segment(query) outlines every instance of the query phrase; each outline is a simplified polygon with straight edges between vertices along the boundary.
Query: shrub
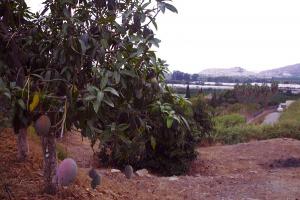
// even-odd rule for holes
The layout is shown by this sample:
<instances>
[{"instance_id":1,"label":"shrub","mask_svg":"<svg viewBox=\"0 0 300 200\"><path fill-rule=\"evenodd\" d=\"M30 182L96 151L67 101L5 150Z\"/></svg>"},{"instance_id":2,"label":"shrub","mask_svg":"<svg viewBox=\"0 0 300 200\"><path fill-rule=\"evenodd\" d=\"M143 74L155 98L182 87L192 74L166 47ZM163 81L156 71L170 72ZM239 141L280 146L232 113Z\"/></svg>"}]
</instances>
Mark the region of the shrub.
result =
<instances>
[{"instance_id":1,"label":"shrub","mask_svg":"<svg viewBox=\"0 0 300 200\"><path fill-rule=\"evenodd\" d=\"M156 101L146 104L151 98L142 99L135 106L121 112L120 116L116 116L117 122L108 128L100 135L101 147L100 157L103 164L116 166L122 168L128 164L132 165L135 169L142 168L147 168L164 175L176 175L185 173L189 168L191 162L196 156L195 148L199 137L199 132L194 129L188 121L193 120L193 115L190 103L183 98L172 94L167 88ZM144 104L144 110L138 108L139 104ZM147 92L151 95L151 89Z\"/></svg>"},{"instance_id":2,"label":"shrub","mask_svg":"<svg viewBox=\"0 0 300 200\"><path fill-rule=\"evenodd\" d=\"M214 142L220 142L226 144L234 144L244 142L250 141L248 140L252 139L258 139L257 136L261 135L262 130L261 129L260 127L253 125L241 124L236 126L224 128L218 128L212 135Z\"/></svg>"},{"instance_id":3,"label":"shrub","mask_svg":"<svg viewBox=\"0 0 300 200\"><path fill-rule=\"evenodd\" d=\"M235 126L242 124L244 124L246 121L245 117L242 116L238 114L232 114L228 115L218 116L214 118L214 121L216 125L216 128L227 128Z\"/></svg>"},{"instance_id":4,"label":"shrub","mask_svg":"<svg viewBox=\"0 0 300 200\"><path fill-rule=\"evenodd\" d=\"M213 108L211 107L206 103L203 95L199 95L197 96L190 99L190 100L192 104L192 110L190 111L193 116L193 120L190 120L190 123L192 123L194 130L194 131L199 133L199 140L209 138L210 135L214 128L214 123L212 119L213 115Z\"/></svg>"}]
</instances>

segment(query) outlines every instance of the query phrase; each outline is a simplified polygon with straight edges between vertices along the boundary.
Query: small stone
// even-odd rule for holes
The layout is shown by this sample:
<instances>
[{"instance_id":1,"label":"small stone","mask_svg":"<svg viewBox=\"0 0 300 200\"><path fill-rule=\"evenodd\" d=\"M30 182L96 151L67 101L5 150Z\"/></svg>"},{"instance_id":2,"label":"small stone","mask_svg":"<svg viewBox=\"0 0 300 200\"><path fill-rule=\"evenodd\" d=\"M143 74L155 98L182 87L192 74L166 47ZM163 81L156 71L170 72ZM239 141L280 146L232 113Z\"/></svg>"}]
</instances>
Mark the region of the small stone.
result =
<instances>
[{"instance_id":1,"label":"small stone","mask_svg":"<svg viewBox=\"0 0 300 200\"><path fill-rule=\"evenodd\" d=\"M142 169L137 171L136 170L136 174L141 177L147 176L145 177L151 177L151 176L148 171L147 169Z\"/></svg>"},{"instance_id":2,"label":"small stone","mask_svg":"<svg viewBox=\"0 0 300 200\"><path fill-rule=\"evenodd\" d=\"M89 174L88 172L89 177L93 179L95 177L97 176L95 175L99 175L98 174L94 168L92 168L89 172Z\"/></svg>"},{"instance_id":3,"label":"small stone","mask_svg":"<svg viewBox=\"0 0 300 200\"><path fill-rule=\"evenodd\" d=\"M117 169L111 169L111 173L121 173L121 171Z\"/></svg>"},{"instance_id":4,"label":"small stone","mask_svg":"<svg viewBox=\"0 0 300 200\"><path fill-rule=\"evenodd\" d=\"M98 174L96 174L91 182L91 186L93 189L97 189L95 188L99 185L101 185L102 177Z\"/></svg>"},{"instance_id":5,"label":"small stone","mask_svg":"<svg viewBox=\"0 0 300 200\"><path fill-rule=\"evenodd\" d=\"M127 165L124 170L124 175L125 173L126 178L131 179L131 178L133 174L133 169L131 165Z\"/></svg>"},{"instance_id":6,"label":"small stone","mask_svg":"<svg viewBox=\"0 0 300 200\"><path fill-rule=\"evenodd\" d=\"M175 181L179 180L179 178L175 176L172 176L171 178L170 176L168 180L171 181Z\"/></svg>"}]
</instances>

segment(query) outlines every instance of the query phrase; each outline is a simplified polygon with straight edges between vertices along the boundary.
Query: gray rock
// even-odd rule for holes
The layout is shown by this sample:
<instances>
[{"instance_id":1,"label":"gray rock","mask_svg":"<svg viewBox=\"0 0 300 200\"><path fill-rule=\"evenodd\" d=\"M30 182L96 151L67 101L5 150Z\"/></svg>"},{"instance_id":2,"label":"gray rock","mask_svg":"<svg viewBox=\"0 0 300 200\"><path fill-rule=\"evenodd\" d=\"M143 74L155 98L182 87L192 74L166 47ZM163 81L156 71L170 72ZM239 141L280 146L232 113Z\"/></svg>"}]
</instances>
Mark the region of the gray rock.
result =
<instances>
[{"instance_id":1,"label":"gray rock","mask_svg":"<svg viewBox=\"0 0 300 200\"><path fill-rule=\"evenodd\" d=\"M124 170L124 175L125 173L126 178L130 179L132 177L133 173L133 169L131 165L127 165Z\"/></svg>"}]
</instances>

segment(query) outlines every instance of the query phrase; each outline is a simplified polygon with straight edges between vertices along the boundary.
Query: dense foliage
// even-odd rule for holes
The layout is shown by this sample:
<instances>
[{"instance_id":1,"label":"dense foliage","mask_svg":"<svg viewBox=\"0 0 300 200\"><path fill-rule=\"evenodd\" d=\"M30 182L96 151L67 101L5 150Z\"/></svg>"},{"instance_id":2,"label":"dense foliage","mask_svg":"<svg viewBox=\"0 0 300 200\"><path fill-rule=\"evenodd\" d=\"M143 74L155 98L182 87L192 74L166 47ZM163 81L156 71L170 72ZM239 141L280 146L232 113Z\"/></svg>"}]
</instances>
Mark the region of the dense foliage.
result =
<instances>
[{"instance_id":1,"label":"dense foliage","mask_svg":"<svg viewBox=\"0 0 300 200\"><path fill-rule=\"evenodd\" d=\"M277 83L273 82L270 86L266 84L259 85L255 84L256 85L246 84L236 84L233 90L229 90L219 93L214 92L210 103L213 107L217 107L218 106L238 103L247 104L258 104L262 106L263 107L268 106L271 102L273 97L277 95L279 92Z\"/></svg>"},{"instance_id":2,"label":"dense foliage","mask_svg":"<svg viewBox=\"0 0 300 200\"><path fill-rule=\"evenodd\" d=\"M258 103L262 105L267 106L270 101L271 97L275 95L278 91L278 84L274 82L269 86L266 84L262 84L261 86L248 84L238 85L235 86L233 92L238 102L245 103Z\"/></svg>"}]
</instances>

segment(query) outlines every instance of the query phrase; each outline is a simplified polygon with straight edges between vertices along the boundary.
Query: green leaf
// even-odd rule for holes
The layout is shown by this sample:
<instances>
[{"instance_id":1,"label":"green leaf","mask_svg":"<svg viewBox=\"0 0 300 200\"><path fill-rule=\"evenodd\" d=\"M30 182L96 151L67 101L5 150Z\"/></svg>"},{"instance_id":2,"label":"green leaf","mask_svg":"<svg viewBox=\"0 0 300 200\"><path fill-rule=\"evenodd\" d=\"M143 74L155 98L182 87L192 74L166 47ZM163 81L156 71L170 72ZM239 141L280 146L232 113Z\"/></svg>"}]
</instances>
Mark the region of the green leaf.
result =
<instances>
[{"instance_id":1,"label":"green leaf","mask_svg":"<svg viewBox=\"0 0 300 200\"><path fill-rule=\"evenodd\" d=\"M114 88L110 87L106 87L104 90L104 92L110 92L111 94L115 94L114 95L119 97L119 94Z\"/></svg>"},{"instance_id":2,"label":"green leaf","mask_svg":"<svg viewBox=\"0 0 300 200\"><path fill-rule=\"evenodd\" d=\"M141 9L144 9L152 3L150 2L145 3L144 5L142 5Z\"/></svg>"},{"instance_id":3,"label":"green leaf","mask_svg":"<svg viewBox=\"0 0 300 200\"><path fill-rule=\"evenodd\" d=\"M10 92L5 92L4 95L9 99L11 99L11 96Z\"/></svg>"},{"instance_id":4,"label":"green leaf","mask_svg":"<svg viewBox=\"0 0 300 200\"><path fill-rule=\"evenodd\" d=\"M151 145L153 150L155 150L157 143L156 144L156 140L152 135L150 138Z\"/></svg>"},{"instance_id":5,"label":"green leaf","mask_svg":"<svg viewBox=\"0 0 300 200\"><path fill-rule=\"evenodd\" d=\"M123 143L128 144L132 143L131 140L128 139L125 135L119 134L118 137Z\"/></svg>"},{"instance_id":6,"label":"green leaf","mask_svg":"<svg viewBox=\"0 0 300 200\"><path fill-rule=\"evenodd\" d=\"M172 5L168 3L165 3L165 7L169 10L173 12L178 13L178 10Z\"/></svg>"},{"instance_id":7,"label":"green leaf","mask_svg":"<svg viewBox=\"0 0 300 200\"><path fill-rule=\"evenodd\" d=\"M87 96L83 99L86 101L90 101L96 99L96 96L92 95L88 95L90 96Z\"/></svg>"},{"instance_id":8,"label":"green leaf","mask_svg":"<svg viewBox=\"0 0 300 200\"><path fill-rule=\"evenodd\" d=\"M118 130L119 130L123 132L130 127L129 126L128 124L121 124L119 125L118 126Z\"/></svg>"},{"instance_id":9,"label":"green leaf","mask_svg":"<svg viewBox=\"0 0 300 200\"><path fill-rule=\"evenodd\" d=\"M156 22L154 18L150 16L149 17L152 23L156 30L158 29L157 23Z\"/></svg>"},{"instance_id":10,"label":"green leaf","mask_svg":"<svg viewBox=\"0 0 300 200\"><path fill-rule=\"evenodd\" d=\"M43 80L43 77L41 75L37 74L32 74L30 75L38 78L42 80Z\"/></svg>"},{"instance_id":11,"label":"green leaf","mask_svg":"<svg viewBox=\"0 0 300 200\"><path fill-rule=\"evenodd\" d=\"M114 71L114 75L113 75L116 83L118 84L120 81L120 73L118 71Z\"/></svg>"},{"instance_id":12,"label":"green leaf","mask_svg":"<svg viewBox=\"0 0 300 200\"><path fill-rule=\"evenodd\" d=\"M164 14L165 12L165 3L163 2L158 2L158 5L160 9Z\"/></svg>"},{"instance_id":13,"label":"green leaf","mask_svg":"<svg viewBox=\"0 0 300 200\"><path fill-rule=\"evenodd\" d=\"M68 24L67 23L63 23L62 28L64 34L67 34L68 33L67 29L68 31Z\"/></svg>"},{"instance_id":14,"label":"green leaf","mask_svg":"<svg viewBox=\"0 0 300 200\"><path fill-rule=\"evenodd\" d=\"M108 48L109 47L107 41L108 40L103 39L102 38L100 42L103 48Z\"/></svg>"},{"instance_id":15,"label":"green leaf","mask_svg":"<svg viewBox=\"0 0 300 200\"><path fill-rule=\"evenodd\" d=\"M167 128L171 128L174 120L172 117L168 116L167 119Z\"/></svg>"},{"instance_id":16,"label":"green leaf","mask_svg":"<svg viewBox=\"0 0 300 200\"><path fill-rule=\"evenodd\" d=\"M87 48L84 42L85 41L83 41L80 39L77 40L79 41L81 48L81 53L84 54L86 53Z\"/></svg>"},{"instance_id":17,"label":"green leaf","mask_svg":"<svg viewBox=\"0 0 300 200\"><path fill-rule=\"evenodd\" d=\"M99 101L101 103L104 97L104 93L101 91L100 90L97 94L97 101Z\"/></svg>"},{"instance_id":18,"label":"green leaf","mask_svg":"<svg viewBox=\"0 0 300 200\"><path fill-rule=\"evenodd\" d=\"M112 102L110 98L106 97L103 101L108 105L111 107L114 107L114 103Z\"/></svg>"},{"instance_id":19,"label":"green leaf","mask_svg":"<svg viewBox=\"0 0 300 200\"><path fill-rule=\"evenodd\" d=\"M134 78L135 77L136 77L135 73L132 71L126 70L122 70L120 73L124 75L126 75Z\"/></svg>"},{"instance_id":20,"label":"green leaf","mask_svg":"<svg viewBox=\"0 0 300 200\"><path fill-rule=\"evenodd\" d=\"M181 118L184 123L186 127L189 131L191 130L189 125L186 119L182 116L181 117Z\"/></svg>"},{"instance_id":21,"label":"green leaf","mask_svg":"<svg viewBox=\"0 0 300 200\"><path fill-rule=\"evenodd\" d=\"M162 41L156 38L153 38L153 39L149 41L149 42L157 47L159 47L159 43Z\"/></svg>"},{"instance_id":22,"label":"green leaf","mask_svg":"<svg viewBox=\"0 0 300 200\"><path fill-rule=\"evenodd\" d=\"M96 101L93 102L93 107L95 112L97 113L98 112L102 101L104 97L104 93L101 91L100 90L97 94L97 98Z\"/></svg>"},{"instance_id":23,"label":"green leaf","mask_svg":"<svg viewBox=\"0 0 300 200\"><path fill-rule=\"evenodd\" d=\"M17 101L19 106L24 110L26 110L26 107L24 101L22 99L18 99L18 101Z\"/></svg>"},{"instance_id":24,"label":"green leaf","mask_svg":"<svg viewBox=\"0 0 300 200\"><path fill-rule=\"evenodd\" d=\"M45 80L49 81L51 77L51 72L52 71L48 70L45 75Z\"/></svg>"},{"instance_id":25,"label":"green leaf","mask_svg":"<svg viewBox=\"0 0 300 200\"><path fill-rule=\"evenodd\" d=\"M64 6L63 12L65 16L65 17L69 18L70 16L70 14L67 8L65 7Z\"/></svg>"},{"instance_id":26,"label":"green leaf","mask_svg":"<svg viewBox=\"0 0 300 200\"><path fill-rule=\"evenodd\" d=\"M108 74L106 73L102 78L101 80L100 87L102 90L105 88L108 82Z\"/></svg>"}]
</instances>

